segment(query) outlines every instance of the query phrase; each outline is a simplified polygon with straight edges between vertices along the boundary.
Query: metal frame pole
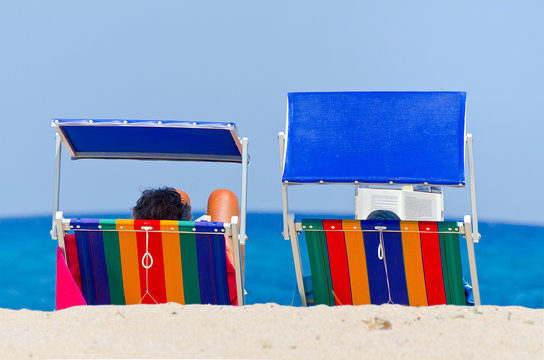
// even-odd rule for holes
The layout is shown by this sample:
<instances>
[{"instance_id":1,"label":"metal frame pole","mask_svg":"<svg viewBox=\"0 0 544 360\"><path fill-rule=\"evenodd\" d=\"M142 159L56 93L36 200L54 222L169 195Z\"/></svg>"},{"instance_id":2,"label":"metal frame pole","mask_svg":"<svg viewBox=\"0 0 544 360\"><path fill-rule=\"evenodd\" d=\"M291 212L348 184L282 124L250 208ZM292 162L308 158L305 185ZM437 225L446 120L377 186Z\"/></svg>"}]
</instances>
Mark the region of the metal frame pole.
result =
<instances>
[{"instance_id":1,"label":"metal frame pole","mask_svg":"<svg viewBox=\"0 0 544 360\"><path fill-rule=\"evenodd\" d=\"M481 305L481 301L479 289L479 284L478 280L476 264L474 248L474 243L472 239L475 236L472 229L471 218L469 215L465 215L464 219L465 239L466 237L467 248L471 278L472 285L475 305Z\"/></svg>"},{"instance_id":2,"label":"metal frame pole","mask_svg":"<svg viewBox=\"0 0 544 360\"><path fill-rule=\"evenodd\" d=\"M467 134L467 144L469 172L470 186L471 208L471 212L473 223L473 229L472 240L476 243L478 243L481 237L478 230L478 221L476 203L475 177L474 172L473 146L473 138L472 134Z\"/></svg>"},{"instance_id":3,"label":"metal frame pole","mask_svg":"<svg viewBox=\"0 0 544 360\"><path fill-rule=\"evenodd\" d=\"M289 240L288 219L288 203L287 190L288 184L281 181L282 189L282 200L283 222L283 230L282 234L285 240ZM278 135L280 155L280 182L281 180L281 176L284 166L285 137L285 135L283 132L279 132Z\"/></svg>"},{"instance_id":4,"label":"metal frame pole","mask_svg":"<svg viewBox=\"0 0 544 360\"><path fill-rule=\"evenodd\" d=\"M239 306L243 306L245 303L244 294L243 279L242 272L241 253L241 249L240 242L238 236L238 217L234 216L231 219L230 230L233 242L234 254L236 285L238 304Z\"/></svg>"},{"instance_id":5,"label":"metal frame pole","mask_svg":"<svg viewBox=\"0 0 544 360\"><path fill-rule=\"evenodd\" d=\"M303 279L303 271L297 233L294 220L294 214L289 214L288 223L289 237L290 235L294 263L296 275L297 285L298 290L301 301L301 305L306 307L307 303Z\"/></svg>"},{"instance_id":6,"label":"metal frame pole","mask_svg":"<svg viewBox=\"0 0 544 360\"><path fill-rule=\"evenodd\" d=\"M57 211L55 215L56 225L55 223L58 241L58 245L64 257L64 260L67 265L67 259L65 247L64 233L63 222L63 212L61 211Z\"/></svg>"},{"instance_id":7,"label":"metal frame pole","mask_svg":"<svg viewBox=\"0 0 544 360\"><path fill-rule=\"evenodd\" d=\"M62 143L60 135L56 132L55 155L54 183L53 211L52 212L52 227L50 233L53 240L57 240L56 214L59 209L60 183L61 156L61 143Z\"/></svg>"},{"instance_id":8,"label":"metal frame pole","mask_svg":"<svg viewBox=\"0 0 544 360\"><path fill-rule=\"evenodd\" d=\"M284 230L283 235L285 240L289 240L289 236L287 227L288 209L287 184L283 183L282 184L282 199L283 207L282 205L283 210L283 214Z\"/></svg>"},{"instance_id":9,"label":"metal frame pole","mask_svg":"<svg viewBox=\"0 0 544 360\"><path fill-rule=\"evenodd\" d=\"M241 139L242 145L242 174L241 205L240 228L240 243L245 245L246 237L246 223L247 203L247 199L248 165L248 139L249 138L245 137Z\"/></svg>"}]
</instances>

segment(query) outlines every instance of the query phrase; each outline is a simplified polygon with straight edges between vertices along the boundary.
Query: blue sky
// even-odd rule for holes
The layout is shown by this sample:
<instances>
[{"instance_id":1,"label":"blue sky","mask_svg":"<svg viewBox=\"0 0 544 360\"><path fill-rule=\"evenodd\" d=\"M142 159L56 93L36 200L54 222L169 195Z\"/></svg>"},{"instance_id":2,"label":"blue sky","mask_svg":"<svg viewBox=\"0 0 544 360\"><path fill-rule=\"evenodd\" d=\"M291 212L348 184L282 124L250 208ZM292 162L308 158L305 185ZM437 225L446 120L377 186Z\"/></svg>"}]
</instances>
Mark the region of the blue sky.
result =
<instances>
[{"instance_id":1,"label":"blue sky","mask_svg":"<svg viewBox=\"0 0 544 360\"><path fill-rule=\"evenodd\" d=\"M286 94L290 91L363 91L444 90L467 91L467 127L474 137L478 208L481 219L525 223L544 224L542 205L544 198L539 182L544 176L540 158L544 153L542 92L544 55L543 31L544 3L536 1L433 2L429 1L264 2L103 1L0 1L0 110L2 114L0 140L2 164L0 213L1 217L46 214L51 211L53 192L54 129L50 128L50 118L111 118L222 121L236 122L240 135L250 137L250 155L248 211L281 211L277 133L285 127ZM61 207L67 213L129 211L144 187L169 185L189 191L195 209L204 209L208 195L214 188L227 187L239 192L240 165L154 162L70 160L65 150L63 160ZM293 210L337 212L352 212L354 205L352 187L297 187L290 195ZM468 189L446 192L446 215L459 216L468 212Z\"/></svg>"}]
</instances>

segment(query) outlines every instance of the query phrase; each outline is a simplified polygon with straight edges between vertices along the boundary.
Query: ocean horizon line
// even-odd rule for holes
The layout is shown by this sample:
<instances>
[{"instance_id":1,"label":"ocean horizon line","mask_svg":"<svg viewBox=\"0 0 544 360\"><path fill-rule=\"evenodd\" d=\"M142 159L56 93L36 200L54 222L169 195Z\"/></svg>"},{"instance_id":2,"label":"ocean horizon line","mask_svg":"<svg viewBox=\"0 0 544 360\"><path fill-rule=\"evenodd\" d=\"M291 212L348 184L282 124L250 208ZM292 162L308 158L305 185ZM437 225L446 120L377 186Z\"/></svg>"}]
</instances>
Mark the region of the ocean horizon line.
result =
<instances>
[{"instance_id":1,"label":"ocean horizon line","mask_svg":"<svg viewBox=\"0 0 544 360\"><path fill-rule=\"evenodd\" d=\"M119 218L131 218L130 211L114 210L108 210L106 211L64 211L65 217L90 218L110 217ZM344 212L332 213L317 211L318 212L306 211L296 211L297 219L306 216L312 216L332 219L337 218L345 218L354 219L353 213ZM479 218L478 222L485 224L495 224L544 228L544 220L542 223L520 222L516 222L500 219ZM7 220L38 219L52 218L52 214L42 213L33 213L29 214L0 215L0 221ZM256 210L258 211L247 211L248 216L255 215L268 215L281 216L283 212L279 211ZM449 216L444 219L447 221L462 221L462 216ZM205 214L205 210L193 209L196 218L201 215ZM79 216L71 216L75 213Z\"/></svg>"}]
</instances>

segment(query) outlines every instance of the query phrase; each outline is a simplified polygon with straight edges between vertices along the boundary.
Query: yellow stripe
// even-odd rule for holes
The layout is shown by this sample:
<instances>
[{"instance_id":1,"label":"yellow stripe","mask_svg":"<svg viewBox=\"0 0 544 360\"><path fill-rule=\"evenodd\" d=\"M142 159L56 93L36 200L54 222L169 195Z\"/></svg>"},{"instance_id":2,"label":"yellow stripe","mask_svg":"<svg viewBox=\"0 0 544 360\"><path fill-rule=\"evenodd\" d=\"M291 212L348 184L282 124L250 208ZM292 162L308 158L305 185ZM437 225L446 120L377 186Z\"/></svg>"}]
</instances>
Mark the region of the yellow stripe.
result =
<instances>
[{"instance_id":1,"label":"yellow stripe","mask_svg":"<svg viewBox=\"0 0 544 360\"><path fill-rule=\"evenodd\" d=\"M403 254L404 258L406 278L409 301L410 306L428 306L427 299L423 266L418 222L414 221L401 221L400 223L402 234Z\"/></svg>"},{"instance_id":2,"label":"yellow stripe","mask_svg":"<svg viewBox=\"0 0 544 360\"><path fill-rule=\"evenodd\" d=\"M140 284L138 255L136 233L134 232L119 231L119 242L121 259L123 283L126 304L137 304L141 298ZM116 230L134 230L134 220L117 219L116 222Z\"/></svg>"},{"instance_id":3,"label":"yellow stripe","mask_svg":"<svg viewBox=\"0 0 544 360\"><path fill-rule=\"evenodd\" d=\"M342 226L343 230L357 230L355 231L345 231L345 239L349 271L353 305L371 304L370 298L366 259L364 247L363 236L360 225L360 221L356 220L342 220Z\"/></svg>"},{"instance_id":4,"label":"yellow stripe","mask_svg":"<svg viewBox=\"0 0 544 360\"><path fill-rule=\"evenodd\" d=\"M185 304L184 298L183 283L182 268L180 248L180 240L179 233L169 233L169 231L178 231L178 221L168 220L161 220L160 225L161 231L168 231L162 233L163 256L164 264L165 281L167 301Z\"/></svg>"}]
</instances>

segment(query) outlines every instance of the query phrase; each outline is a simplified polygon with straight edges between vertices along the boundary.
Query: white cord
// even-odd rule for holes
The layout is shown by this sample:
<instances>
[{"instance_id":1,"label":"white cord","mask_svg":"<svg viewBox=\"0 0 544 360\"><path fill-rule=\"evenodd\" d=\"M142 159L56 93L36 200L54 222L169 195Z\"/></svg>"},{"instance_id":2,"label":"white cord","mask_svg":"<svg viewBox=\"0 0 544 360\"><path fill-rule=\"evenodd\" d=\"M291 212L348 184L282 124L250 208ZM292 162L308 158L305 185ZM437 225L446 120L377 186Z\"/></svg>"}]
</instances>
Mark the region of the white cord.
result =
<instances>
[{"instance_id":1,"label":"white cord","mask_svg":"<svg viewBox=\"0 0 544 360\"><path fill-rule=\"evenodd\" d=\"M385 249L383 236L383 232L386 228L387 227L376 226L375 228L380 231L379 232L380 238L380 243L378 247L378 259L383 260L388 290L388 295L389 299L387 303L394 304L391 297L390 283L389 282L388 271L386 257L386 253Z\"/></svg>"},{"instance_id":2,"label":"white cord","mask_svg":"<svg viewBox=\"0 0 544 360\"><path fill-rule=\"evenodd\" d=\"M142 258L141 262L143 267L146 269L146 291L138 303L138 304L142 303L143 299L148 295L155 303L158 303L149 292L148 275L149 270L153 265L153 258L149 252L148 246L149 240L149 230L152 230L153 228L149 226L142 226L142 229L145 230L146 234L146 251ZM150 259L149 260L146 265L146 259Z\"/></svg>"}]
</instances>

